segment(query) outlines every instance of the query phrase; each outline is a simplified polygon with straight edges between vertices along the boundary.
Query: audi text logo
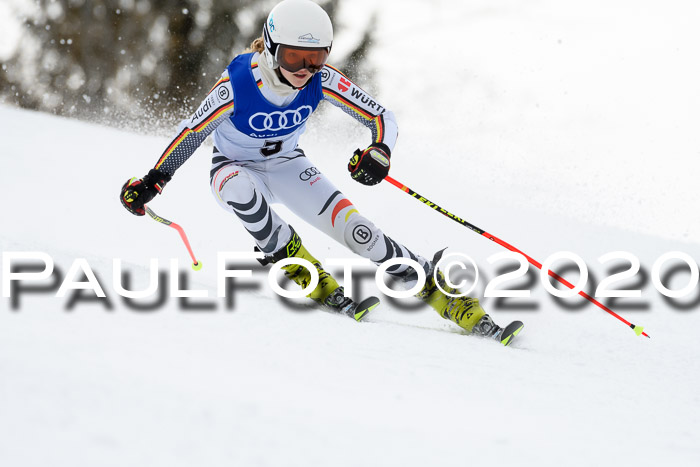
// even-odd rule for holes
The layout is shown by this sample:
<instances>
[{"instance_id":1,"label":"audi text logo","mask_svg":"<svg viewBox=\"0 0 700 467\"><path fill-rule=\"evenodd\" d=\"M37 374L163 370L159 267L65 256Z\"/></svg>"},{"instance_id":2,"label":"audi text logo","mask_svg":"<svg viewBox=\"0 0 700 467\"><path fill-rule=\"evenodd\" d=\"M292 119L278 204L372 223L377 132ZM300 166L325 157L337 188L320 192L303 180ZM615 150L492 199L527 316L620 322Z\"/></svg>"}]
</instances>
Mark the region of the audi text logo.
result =
<instances>
[{"instance_id":1,"label":"audi text logo","mask_svg":"<svg viewBox=\"0 0 700 467\"><path fill-rule=\"evenodd\" d=\"M299 126L308 119L313 111L312 106L304 105L295 110L278 111L274 111L270 113L259 112L252 115L249 120L249 124L251 128L257 131L276 131L290 129Z\"/></svg>"},{"instance_id":2,"label":"audi text logo","mask_svg":"<svg viewBox=\"0 0 700 467\"><path fill-rule=\"evenodd\" d=\"M320 175L320 173L317 168L313 167L311 167L300 173L299 178L303 181L307 181L311 179L311 178L315 176Z\"/></svg>"}]
</instances>

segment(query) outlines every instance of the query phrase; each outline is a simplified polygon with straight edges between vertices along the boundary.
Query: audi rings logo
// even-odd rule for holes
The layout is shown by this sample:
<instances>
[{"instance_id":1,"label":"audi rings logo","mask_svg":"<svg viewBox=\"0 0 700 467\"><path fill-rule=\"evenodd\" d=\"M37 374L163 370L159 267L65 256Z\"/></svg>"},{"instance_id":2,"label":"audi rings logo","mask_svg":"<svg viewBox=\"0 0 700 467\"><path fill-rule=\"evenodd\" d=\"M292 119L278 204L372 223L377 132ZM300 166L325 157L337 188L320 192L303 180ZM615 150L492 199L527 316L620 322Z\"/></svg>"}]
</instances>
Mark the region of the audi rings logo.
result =
<instances>
[{"instance_id":1,"label":"audi rings logo","mask_svg":"<svg viewBox=\"0 0 700 467\"><path fill-rule=\"evenodd\" d=\"M308 119L313 111L312 106L304 105L295 110L278 111L274 111L270 113L259 112L252 115L249 120L249 124L251 128L257 131L275 131L291 129L300 125Z\"/></svg>"},{"instance_id":2,"label":"audi rings logo","mask_svg":"<svg viewBox=\"0 0 700 467\"><path fill-rule=\"evenodd\" d=\"M299 174L299 178L303 181L307 181L311 179L311 178L315 176L320 175L320 173L316 167L311 167L306 169L306 170Z\"/></svg>"}]
</instances>

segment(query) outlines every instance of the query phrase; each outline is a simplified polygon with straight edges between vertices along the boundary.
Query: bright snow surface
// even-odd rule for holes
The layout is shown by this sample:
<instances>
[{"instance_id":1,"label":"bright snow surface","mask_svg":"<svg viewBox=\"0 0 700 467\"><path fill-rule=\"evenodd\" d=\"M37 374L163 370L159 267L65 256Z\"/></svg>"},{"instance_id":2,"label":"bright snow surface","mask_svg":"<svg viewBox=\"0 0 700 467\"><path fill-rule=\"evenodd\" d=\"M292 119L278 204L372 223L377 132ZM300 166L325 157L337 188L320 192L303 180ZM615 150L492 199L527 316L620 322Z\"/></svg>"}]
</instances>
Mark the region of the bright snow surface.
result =
<instances>
[{"instance_id":1,"label":"bright snow surface","mask_svg":"<svg viewBox=\"0 0 700 467\"><path fill-rule=\"evenodd\" d=\"M682 61L699 42L686 43L688 15L673 1L660 12L640 7L625 25L629 34L615 33L622 8L587 14L546 1L531 9L517 2L498 2L496 6L427 8L423 2L387 2L377 26L384 38L376 48L392 66L374 58L383 75L375 90L382 103L396 112L403 131L393 159L392 175L445 208L511 243L540 261L557 251L570 250L585 260L598 284L613 268L597 261L604 253L625 250L640 258L642 273L617 285L642 291L642 298L620 300L612 307L628 320L644 326L653 338L638 337L619 321L590 304L572 312L555 303L538 282L532 289L533 310L504 310L493 297L482 302L499 324L521 318L527 327L512 349L466 335L425 307L410 312L387 300L362 324L307 307L299 311L283 305L267 287L236 291L233 311L216 298L216 253L250 251L253 243L236 218L218 208L208 189L210 147L203 148L180 171L152 206L156 212L184 226L205 269L196 273L187 268L188 257L174 230L124 212L116 197L126 178L147 172L168 141L14 109L1 108L0 184L3 188L1 251L42 251L52 256L63 277L76 258L86 258L108 296L111 310L102 302L79 301L68 311L69 297L21 292L17 310L6 297L0 301L0 464L10 466L239 465L243 466L470 465L696 465L700 457L697 433L700 423L698 286L678 303L693 305L685 310L665 302L651 281L652 265L667 251L680 251L700 260L694 181L697 171L697 95L688 84L698 66ZM426 256L443 247L472 256L480 266L479 296L498 268L486 260L502 248L437 214L386 183L369 189L351 181L343 168L352 149L367 143L367 132L338 111L330 110L312 119L302 145L316 165L370 218L397 240ZM175 257L188 275L190 288L208 290L213 311L186 311L174 297L150 313L126 307L111 284L114 257L144 286L150 258L159 258L161 270ZM415 51L409 43L390 43L402 34L426 38L415 47L435 53L436 68L455 56L446 50L461 20L466 54L446 76L410 63ZM299 221L284 208L277 208L295 227L317 258L351 257L348 251ZM688 282L687 266L666 285L679 290ZM361 280L363 294L379 293L368 275ZM417 13L411 24L396 19L406 8ZM654 22L657 42L642 33ZM424 87L412 73L432 77Z\"/></svg>"}]
</instances>

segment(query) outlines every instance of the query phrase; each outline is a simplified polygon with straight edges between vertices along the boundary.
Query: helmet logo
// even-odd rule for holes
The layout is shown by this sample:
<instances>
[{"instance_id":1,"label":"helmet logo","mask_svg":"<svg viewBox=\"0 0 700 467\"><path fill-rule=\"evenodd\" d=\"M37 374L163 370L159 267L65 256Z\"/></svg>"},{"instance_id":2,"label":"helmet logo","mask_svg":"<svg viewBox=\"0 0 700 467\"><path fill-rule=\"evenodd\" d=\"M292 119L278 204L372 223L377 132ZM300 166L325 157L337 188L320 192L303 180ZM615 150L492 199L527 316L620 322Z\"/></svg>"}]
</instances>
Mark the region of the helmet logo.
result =
<instances>
[{"instance_id":1,"label":"helmet logo","mask_svg":"<svg viewBox=\"0 0 700 467\"><path fill-rule=\"evenodd\" d=\"M273 16L271 13L269 20L269 27L271 32L274 32L275 30L275 28Z\"/></svg>"},{"instance_id":2,"label":"helmet logo","mask_svg":"<svg viewBox=\"0 0 700 467\"><path fill-rule=\"evenodd\" d=\"M298 37L298 42L311 43L317 44L321 41L318 39L313 37L312 33L308 33Z\"/></svg>"}]
</instances>

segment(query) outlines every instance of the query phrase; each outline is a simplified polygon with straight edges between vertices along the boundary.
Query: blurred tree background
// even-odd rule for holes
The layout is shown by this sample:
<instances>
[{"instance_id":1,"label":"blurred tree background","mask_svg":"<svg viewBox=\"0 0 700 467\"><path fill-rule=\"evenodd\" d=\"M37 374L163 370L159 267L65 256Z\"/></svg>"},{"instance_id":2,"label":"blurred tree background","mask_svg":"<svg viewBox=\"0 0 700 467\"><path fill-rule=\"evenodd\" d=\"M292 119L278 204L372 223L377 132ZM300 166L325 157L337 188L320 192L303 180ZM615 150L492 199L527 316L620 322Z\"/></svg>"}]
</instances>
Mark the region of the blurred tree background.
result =
<instances>
[{"instance_id":1,"label":"blurred tree background","mask_svg":"<svg viewBox=\"0 0 700 467\"><path fill-rule=\"evenodd\" d=\"M8 0L10 12L23 23L15 49L1 57L0 101L24 107L134 129L146 123L171 130L172 125L195 108L236 53L241 53L261 32L266 15L279 0ZM344 63L333 63L351 71L359 67L370 38L369 30L358 32L363 38ZM333 19L340 0L318 0Z\"/></svg>"}]
</instances>

